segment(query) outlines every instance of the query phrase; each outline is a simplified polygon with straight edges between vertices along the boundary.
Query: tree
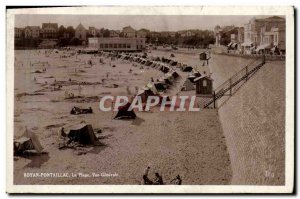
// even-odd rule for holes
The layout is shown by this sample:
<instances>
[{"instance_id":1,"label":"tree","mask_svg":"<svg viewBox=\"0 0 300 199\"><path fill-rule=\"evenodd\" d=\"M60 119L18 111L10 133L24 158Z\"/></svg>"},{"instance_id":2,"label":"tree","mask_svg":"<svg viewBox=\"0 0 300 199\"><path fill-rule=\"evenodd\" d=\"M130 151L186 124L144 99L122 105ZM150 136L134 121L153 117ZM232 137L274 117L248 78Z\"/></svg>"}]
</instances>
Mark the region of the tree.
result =
<instances>
[{"instance_id":1,"label":"tree","mask_svg":"<svg viewBox=\"0 0 300 199\"><path fill-rule=\"evenodd\" d=\"M79 39L75 37L74 37L70 40L69 45L74 46L80 45L81 43Z\"/></svg>"},{"instance_id":2,"label":"tree","mask_svg":"<svg viewBox=\"0 0 300 199\"><path fill-rule=\"evenodd\" d=\"M109 37L110 35L110 31L108 29L104 29L103 32L103 37Z\"/></svg>"},{"instance_id":3,"label":"tree","mask_svg":"<svg viewBox=\"0 0 300 199\"><path fill-rule=\"evenodd\" d=\"M64 36L67 30L63 25L61 25L58 30L58 37L60 38L64 38Z\"/></svg>"},{"instance_id":4,"label":"tree","mask_svg":"<svg viewBox=\"0 0 300 199\"><path fill-rule=\"evenodd\" d=\"M75 28L74 30L73 26L68 26L66 30L66 31L69 35L69 38L73 38L75 35Z\"/></svg>"}]
</instances>

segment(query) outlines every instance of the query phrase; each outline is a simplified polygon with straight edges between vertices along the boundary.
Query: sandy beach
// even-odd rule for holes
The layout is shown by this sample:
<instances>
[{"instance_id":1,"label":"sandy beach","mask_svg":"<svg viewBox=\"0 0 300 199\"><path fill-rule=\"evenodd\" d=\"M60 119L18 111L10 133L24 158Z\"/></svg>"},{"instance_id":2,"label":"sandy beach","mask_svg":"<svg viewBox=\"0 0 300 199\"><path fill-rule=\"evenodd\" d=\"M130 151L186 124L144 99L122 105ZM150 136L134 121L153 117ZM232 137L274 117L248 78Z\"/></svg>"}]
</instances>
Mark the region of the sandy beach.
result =
<instances>
[{"instance_id":1,"label":"sandy beach","mask_svg":"<svg viewBox=\"0 0 300 199\"><path fill-rule=\"evenodd\" d=\"M114 112L103 112L99 110L99 99L105 95L129 95L135 92L136 87L142 87L148 82L150 78L162 76L162 72L152 68L135 66L129 61L118 60L112 61L108 58L103 58L105 64L99 64L99 57L83 54L66 58L60 58L63 52L52 52L48 57L43 50L15 51L15 86L14 137L20 137L26 127L36 133L47 154L31 157L15 157L14 166L14 184L140 184L144 170L149 164L150 168L149 178L154 178L154 172L159 172L167 185L178 173L182 178L183 184L213 185L230 184L232 175L230 159L217 109L202 110L198 112L160 112L156 107L149 112L136 112L138 118L133 121L113 120ZM96 133L103 146L87 147L85 154L80 154L74 149L59 150L57 145L58 141L58 130L62 127L68 128L71 124L77 124L83 121L92 125L95 131L101 129L103 133ZM89 176L74 178L27 178L23 176L27 172L54 172L83 173ZM204 67L199 64L199 58L197 52L189 54L176 54L174 59L192 65L200 70L210 72L209 66ZM93 107L94 113L86 115L71 115L70 111L74 105L83 108ZM178 93L183 80L179 80L166 94L172 95ZM147 55L170 57L170 52L153 51ZM92 173L105 173L118 175L113 177L93 177ZM78 96L72 99L64 99L66 91ZM63 85L61 90L55 90L49 85L54 83ZM177 71L185 80L187 73ZM92 60L93 66L86 64L88 60ZM42 70L46 67L46 72L41 73L37 72ZM48 62L43 66L42 62Z\"/></svg>"}]
</instances>

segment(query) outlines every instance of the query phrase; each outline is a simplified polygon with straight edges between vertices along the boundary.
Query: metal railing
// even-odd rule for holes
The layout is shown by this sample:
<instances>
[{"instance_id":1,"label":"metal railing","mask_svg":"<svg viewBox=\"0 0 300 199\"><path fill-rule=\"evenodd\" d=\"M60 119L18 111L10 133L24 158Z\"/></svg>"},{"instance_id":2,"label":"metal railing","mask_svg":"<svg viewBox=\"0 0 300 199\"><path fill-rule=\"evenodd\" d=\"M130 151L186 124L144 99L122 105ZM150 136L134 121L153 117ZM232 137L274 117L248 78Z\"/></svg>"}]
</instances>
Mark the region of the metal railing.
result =
<instances>
[{"instance_id":1,"label":"metal railing","mask_svg":"<svg viewBox=\"0 0 300 199\"><path fill-rule=\"evenodd\" d=\"M215 89L214 88L212 99L205 104L203 108L209 108L212 104L214 109L216 106L216 101L222 97L228 95L226 96L230 96L234 94L249 78L265 64L265 61L263 57L263 60L254 60L238 72L231 77L230 78Z\"/></svg>"}]
</instances>

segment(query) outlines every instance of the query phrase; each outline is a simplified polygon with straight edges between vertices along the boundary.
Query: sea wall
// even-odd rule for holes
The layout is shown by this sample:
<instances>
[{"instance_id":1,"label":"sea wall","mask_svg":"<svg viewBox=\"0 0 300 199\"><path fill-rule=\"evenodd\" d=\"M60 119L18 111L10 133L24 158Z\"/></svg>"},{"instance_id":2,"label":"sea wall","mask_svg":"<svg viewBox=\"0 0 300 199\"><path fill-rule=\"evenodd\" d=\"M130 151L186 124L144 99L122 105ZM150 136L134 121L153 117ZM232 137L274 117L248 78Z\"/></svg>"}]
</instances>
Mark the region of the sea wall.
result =
<instances>
[{"instance_id":1,"label":"sea wall","mask_svg":"<svg viewBox=\"0 0 300 199\"><path fill-rule=\"evenodd\" d=\"M283 185L285 181L285 63L282 61L272 61L267 63L231 97L226 100L219 108L219 115L226 141L230 157L233 174L231 184L244 185ZM220 72L226 69L226 59L222 64L218 63L218 59L215 59L210 66L215 77L224 77L221 79L227 79ZM232 70L235 66L231 65L228 69L227 77L231 76L234 70ZM232 57L238 63L240 62L239 58Z\"/></svg>"}]
</instances>

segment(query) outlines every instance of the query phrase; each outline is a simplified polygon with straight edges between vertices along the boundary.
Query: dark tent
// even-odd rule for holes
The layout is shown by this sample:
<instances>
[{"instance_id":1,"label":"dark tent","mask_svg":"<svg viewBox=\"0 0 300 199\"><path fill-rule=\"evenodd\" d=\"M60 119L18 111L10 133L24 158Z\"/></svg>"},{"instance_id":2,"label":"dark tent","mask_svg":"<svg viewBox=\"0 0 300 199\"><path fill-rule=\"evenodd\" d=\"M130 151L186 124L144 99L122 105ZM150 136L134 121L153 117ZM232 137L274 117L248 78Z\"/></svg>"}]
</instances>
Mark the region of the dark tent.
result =
<instances>
[{"instance_id":1,"label":"dark tent","mask_svg":"<svg viewBox=\"0 0 300 199\"><path fill-rule=\"evenodd\" d=\"M162 71L164 73L168 73L170 70L168 67L164 66L163 65L160 69L160 71Z\"/></svg>"},{"instance_id":2,"label":"dark tent","mask_svg":"<svg viewBox=\"0 0 300 199\"><path fill-rule=\"evenodd\" d=\"M172 85L173 83L167 78L164 79L164 80L166 84Z\"/></svg>"},{"instance_id":3,"label":"dark tent","mask_svg":"<svg viewBox=\"0 0 300 199\"><path fill-rule=\"evenodd\" d=\"M168 87L165 83L161 82L157 82L155 83L154 84L154 85L157 91L161 92L165 91Z\"/></svg>"},{"instance_id":4,"label":"dark tent","mask_svg":"<svg viewBox=\"0 0 300 199\"><path fill-rule=\"evenodd\" d=\"M156 56L155 61L161 61L161 60L158 56L157 58Z\"/></svg>"},{"instance_id":5,"label":"dark tent","mask_svg":"<svg viewBox=\"0 0 300 199\"><path fill-rule=\"evenodd\" d=\"M182 69L183 72L192 72L193 71L193 67L189 66L183 66Z\"/></svg>"},{"instance_id":6,"label":"dark tent","mask_svg":"<svg viewBox=\"0 0 300 199\"><path fill-rule=\"evenodd\" d=\"M172 61L171 66L176 66L177 64L177 62L176 61Z\"/></svg>"},{"instance_id":7,"label":"dark tent","mask_svg":"<svg viewBox=\"0 0 300 199\"><path fill-rule=\"evenodd\" d=\"M100 144L100 143L94 133L94 131L91 125L89 125L82 123L84 124L79 124L74 126L70 128L70 130L68 134L68 138L73 141L81 144L88 145L95 145Z\"/></svg>"},{"instance_id":8,"label":"dark tent","mask_svg":"<svg viewBox=\"0 0 300 199\"><path fill-rule=\"evenodd\" d=\"M173 78L175 78L175 79L179 77L179 74L175 71L173 71L172 74Z\"/></svg>"},{"instance_id":9,"label":"dark tent","mask_svg":"<svg viewBox=\"0 0 300 199\"><path fill-rule=\"evenodd\" d=\"M17 154L21 154L26 151L29 150L35 150L37 153L41 153L43 150L43 148L38 138L35 133L31 131L26 129L24 133L21 138L14 140L14 153Z\"/></svg>"},{"instance_id":10,"label":"dark tent","mask_svg":"<svg viewBox=\"0 0 300 199\"><path fill-rule=\"evenodd\" d=\"M117 115L113 118L116 119L135 119L136 117L136 115L134 111L132 110L130 111L128 110L131 104L131 103L128 102L126 105L119 107Z\"/></svg>"}]
</instances>

